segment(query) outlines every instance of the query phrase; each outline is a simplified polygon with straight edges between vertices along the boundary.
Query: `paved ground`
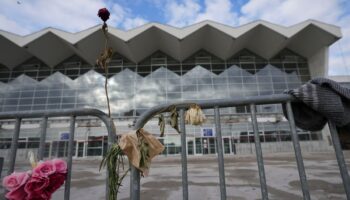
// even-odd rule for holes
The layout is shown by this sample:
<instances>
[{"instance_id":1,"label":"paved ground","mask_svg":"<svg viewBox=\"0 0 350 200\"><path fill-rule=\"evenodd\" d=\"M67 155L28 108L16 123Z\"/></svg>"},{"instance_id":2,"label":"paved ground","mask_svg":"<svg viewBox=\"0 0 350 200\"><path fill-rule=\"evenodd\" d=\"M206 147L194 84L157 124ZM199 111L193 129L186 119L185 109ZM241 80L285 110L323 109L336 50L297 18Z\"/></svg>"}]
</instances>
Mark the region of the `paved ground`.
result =
<instances>
[{"instance_id":1,"label":"paved ground","mask_svg":"<svg viewBox=\"0 0 350 200\"><path fill-rule=\"evenodd\" d=\"M304 153L306 171L312 199L318 199L322 200L331 199L346 199L337 164L333 153ZM151 172L149 176L141 179L141 199L165 199L174 200L182 199L181 172L181 164L180 157L159 157L152 164ZM281 154L269 154L264 156L266 175L270 199L302 199L298 175L295 160L293 154L287 153ZM261 199L261 195L256 161L254 156L230 156L225 158L225 168L228 199L242 200ZM189 195L189 199L200 200L211 200L220 199L218 168L215 156L188 157ZM78 200L95 200L104 199L105 185L105 171L101 172L98 171L99 160L81 160L74 161L73 168L71 195L71 199ZM129 189L129 177L126 178L119 194L119 199L128 199ZM61 188L53 197L54 200L61 200L65 188ZM349 166L350 164L350 152L344 152Z\"/></svg>"}]
</instances>

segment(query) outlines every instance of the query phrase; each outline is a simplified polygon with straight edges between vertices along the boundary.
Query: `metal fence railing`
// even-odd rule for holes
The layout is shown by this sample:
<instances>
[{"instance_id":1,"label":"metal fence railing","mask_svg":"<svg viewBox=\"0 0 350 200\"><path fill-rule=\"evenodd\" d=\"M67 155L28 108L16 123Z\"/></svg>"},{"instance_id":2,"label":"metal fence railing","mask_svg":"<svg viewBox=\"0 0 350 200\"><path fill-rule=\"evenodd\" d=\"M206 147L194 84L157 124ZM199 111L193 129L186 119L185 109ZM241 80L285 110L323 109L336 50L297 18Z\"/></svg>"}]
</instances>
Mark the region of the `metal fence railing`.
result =
<instances>
[{"instance_id":1,"label":"metal fence railing","mask_svg":"<svg viewBox=\"0 0 350 200\"><path fill-rule=\"evenodd\" d=\"M20 133L20 128L22 119L31 118L42 118L41 128L40 135L40 140L38 152L38 159L41 160L44 158L44 152L48 118L53 117L70 117L70 123L68 147L67 163L68 171L66 181L65 183L64 200L69 200L70 198L71 175L72 169L72 165L73 147L75 127L76 121L76 117L83 116L93 116L98 118L103 121L107 129L108 133L108 149L115 141L115 136L116 138L115 130L110 119L104 112L94 109L71 109L67 110L61 110L39 111L18 112L4 113L0 113L0 120L9 119L15 119L15 126L11 144L8 166L7 174L10 174L14 171L16 159L16 155L18 147L18 141ZM108 199L107 195L108 193L108 184L106 184L106 199ZM2 161L0 164L2 165Z\"/></svg>"},{"instance_id":2,"label":"metal fence railing","mask_svg":"<svg viewBox=\"0 0 350 200\"><path fill-rule=\"evenodd\" d=\"M290 95L270 95L266 96L244 97L226 100L213 100L177 103L160 105L152 108L142 114L137 120L134 128L138 129L142 127L157 114L161 112L168 112L167 108L174 104L180 112L181 147L182 173L182 188L184 200L188 199L187 153L186 144L186 129L184 115L186 110L191 104L196 103L203 109L214 109L214 117L218 149L217 147L221 200L226 199L226 193L225 172L220 120L220 108L234 107L247 105L250 106L252 124L255 140L255 147L259 173L262 199L268 199L268 193L265 175L264 164L261 147L255 106L265 104L286 104L286 108L291 132L291 136L296 158L302 191L304 199L310 199L309 189L302 157L301 150L291 107L291 102L295 100ZM70 135L68 143L68 155L67 159L68 169L67 179L65 185L64 199L69 200L70 196L70 189L72 165L73 146L76 118L80 116L93 116L98 118L105 123L108 133L108 147L116 141L115 129L114 129L110 119L106 114L101 111L94 109L73 109L69 110L39 111L0 113L0 120L15 120L15 127L11 144L10 156L7 174L14 172L20 129L22 119L35 118L42 118L38 155L38 159L43 159L48 118L53 117L70 117ZM329 121L329 126L334 148L347 198L350 199L350 180L347 168L335 125ZM131 167L130 184L130 199L135 200L140 200L140 174L136 168ZM108 184L106 181L106 199L108 199Z\"/></svg>"},{"instance_id":3,"label":"metal fence railing","mask_svg":"<svg viewBox=\"0 0 350 200\"><path fill-rule=\"evenodd\" d=\"M216 133L219 176L221 200L226 200L225 170L224 165L223 149L220 120L220 108L243 106L250 106L252 125L254 133L256 154L259 173L261 191L262 199L268 199L268 191L266 182L264 164L261 147L256 113L255 109L256 105L269 104L285 104L289 123L292 141L294 149L303 197L306 200L310 200L310 195L299 140L296 130L294 119L291 107L291 102L296 100L292 96L284 94L279 95L275 95L248 97L243 97L235 99L182 102L173 104L167 104L156 106L143 113L136 122L135 129L141 128L155 115L164 112L169 112L168 108L172 105L176 106L180 113L181 146L182 182L182 191L184 200L188 199L187 153L186 146L186 129L184 116L185 110L192 104L197 104L203 109L214 109L214 118ZM347 199L350 199L350 180L337 132L335 125L331 122L328 122L333 143ZM140 200L140 174L136 168L132 167L131 169L130 186L130 199L135 200Z\"/></svg>"}]
</instances>

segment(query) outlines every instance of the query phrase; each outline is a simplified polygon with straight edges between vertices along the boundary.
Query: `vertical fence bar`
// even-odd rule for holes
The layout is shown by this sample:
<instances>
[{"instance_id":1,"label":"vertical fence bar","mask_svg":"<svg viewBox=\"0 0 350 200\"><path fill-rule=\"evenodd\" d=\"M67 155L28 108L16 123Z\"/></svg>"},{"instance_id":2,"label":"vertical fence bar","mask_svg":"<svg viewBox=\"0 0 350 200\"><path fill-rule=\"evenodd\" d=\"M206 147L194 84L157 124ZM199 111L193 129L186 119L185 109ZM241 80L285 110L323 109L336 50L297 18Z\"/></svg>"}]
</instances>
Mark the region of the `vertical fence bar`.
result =
<instances>
[{"instance_id":1,"label":"vertical fence bar","mask_svg":"<svg viewBox=\"0 0 350 200\"><path fill-rule=\"evenodd\" d=\"M43 117L41 127L40 142L38 152L38 160L43 160L44 156L45 146L45 142L47 129L47 125L48 117Z\"/></svg>"},{"instance_id":2,"label":"vertical fence bar","mask_svg":"<svg viewBox=\"0 0 350 200\"><path fill-rule=\"evenodd\" d=\"M72 165L73 147L74 138L75 126L75 116L71 116L70 119L70 130L68 146L67 171L67 175L65 185L64 199L67 200L71 199L70 198L70 189L71 177Z\"/></svg>"},{"instance_id":3,"label":"vertical fence bar","mask_svg":"<svg viewBox=\"0 0 350 200\"><path fill-rule=\"evenodd\" d=\"M181 137L181 153L182 171L182 180L183 196L183 200L188 200L188 185L187 166L187 158L186 139L186 131L184 115L185 113L184 109L180 109L180 119Z\"/></svg>"},{"instance_id":4,"label":"vertical fence bar","mask_svg":"<svg viewBox=\"0 0 350 200\"><path fill-rule=\"evenodd\" d=\"M259 133L258 130L258 124L256 114L256 106L253 104L250 105L250 106L252 122L255 140L255 147L257 159L258 168L259 172L260 183L262 198L263 200L267 200L268 198L268 192L266 182L265 172L261 146Z\"/></svg>"},{"instance_id":5,"label":"vertical fence bar","mask_svg":"<svg viewBox=\"0 0 350 200\"><path fill-rule=\"evenodd\" d=\"M112 145L115 144L116 140L116 130L114 125L113 120L112 118L108 118L105 122L104 120L108 133L108 136L107 151L111 149ZM109 173L107 169L106 172L106 200L109 200Z\"/></svg>"},{"instance_id":6,"label":"vertical fence bar","mask_svg":"<svg viewBox=\"0 0 350 200\"><path fill-rule=\"evenodd\" d=\"M292 140L294 148L296 159L298 169L301 185L302 190L303 194L304 200L310 200L309 188L308 185L305 170L302 155L299 140L296 130L294 118L292 111L291 104L289 101L286 103L287 113L288 119L290 127Z\"/></svg>"},{"instance_id":7,"label":"vertical fence bar","mask_svg":"<svg viewBox=\"0 0 350 200\"><path fill-rule=\"evenodd\" d=\"M9 164L8 175L12 173L14 171L14 167L16 159L16 155L18 146L18 142L20 130L21 122L21 118L16 118L15 127L13 136L11 144L11 148Z\"/></svg>"},{"instance_id":8,"label":"vertical fence bar","mask_svg":"<svg viewBox=\"0 0 350 200\"><path fill-rule=\"evenodd\" d=\"M219 107L216 106L214 109L215 115L215 127L217 139L218 161L219 172L220 190L221 196L221 200L226 200L226 193L225 174L224 166L223 145L221 132L220 113Z\"/></svg>"},{"instance_id":9,"label":"vertical fence bar","mask_svg":"<svg viewBox=\"0 0 350 200\"><path fill-rule=\"evenodd\" d=\"M4 161L4 157L0 157L0 178L2 174L2 172Z\"/></svg>"},{"instance_id":10,"label":"vertical fence bar","mask_svg":"<svg viewBox=\"0 0 350 200\"><path fill-rule=\"evenodd\" d=\"M332 139L333 145L335 150L336 156L338 163L341 176L343 181L344 189L346 193L347 199L350 199L350 180L347 168L341 146L337 132L335 124L333 122L329 121L328 123Z\"/></svg>"},{"instance_id":11,"label":"vertical fence bar","mask_svg":"<svg viewBox=\"0 0 350 200\"><path fill-rule=\"evenodd\" d=\"M131 169L130 174L130 199L133 200L139 200L140 198L140 173L137 168L135 168L131 163L129 164Z\"/></svg>"}]
</instances>

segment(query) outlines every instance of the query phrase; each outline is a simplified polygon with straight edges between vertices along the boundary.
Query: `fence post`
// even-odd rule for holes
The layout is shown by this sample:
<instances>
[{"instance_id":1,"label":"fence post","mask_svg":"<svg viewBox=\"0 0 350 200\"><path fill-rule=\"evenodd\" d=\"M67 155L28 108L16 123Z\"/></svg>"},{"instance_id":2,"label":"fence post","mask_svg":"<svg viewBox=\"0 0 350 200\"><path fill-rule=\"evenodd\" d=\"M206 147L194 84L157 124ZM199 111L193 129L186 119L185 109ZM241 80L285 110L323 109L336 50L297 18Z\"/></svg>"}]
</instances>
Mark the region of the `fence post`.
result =
<instances>
[{"instance_id":1,"label":"fence post","mask_svg":"<svg viewBox=\"0 0 350 200\"><path fill-rule=\"evenodd\" d=\"M340 172L343 182L344 189L346 193L347 199L350 199L350 180L346 164L339 139L335 124L333 122L329 121L328 123L330 130L331 135L333 144L335 151L336 157L337 159Z\"/></svg>"},{"instance_id":2,"label":"fence post","mask_svg":"<svg viewBox=\"0 0 350 200\"><path fill-rule=\"evenodd\" d=\"M224 166L223 145L221 131L220 112L219 107L216 106L214 109L215 113L215 127L217 138L217 142L218 158L219 176L220 186L221 200L226 200L226 193L225 174Z\"/></svg>"},{"instance_id":3,"label":"fence post","mask_svg":"<svg viewBox=\"0 0 350 200\"><path fill-rule=\"evenodd\" d=\"M294 148L296 159L298 169L301 185L302 190L303 194L304 200L310 200L309 188L308 185L304 166L303 161L301 150L298 136L296 130L296 128L293 114L290 101L289 100L286 104L288 119L290 127L292 140Z\"/></svg>"},{"instance_id":4,"label":"fence post","mask_svg":"<svg viewBox=\"0 0 350 200\"><path fill-rule=\"evenodd\" d=\"M4 162L4 157L0 157L0 178L1 176Z\"/></svg>"},{"instance_id":5,"label":"fence post","mask_svg":"<svg viewBox=\"0 0 350 200\"><path fill-rule=\"evenodd\" d=\"M38 152L38 160L43 160L44 156L45 148L45 142L47 129L47 125L48 117L44 117L42 121L41 128L40 140Z\"/></svg>"},{"instance_id":6,"label":"fence post","mask_svg":"<svg viewBox=\"0 0 350 200\"><path fill-rule=\"evenodd\" d=\"M188 198L188 185L187 166L187 160L186 137L186 131L184 115L185 113L184 108L180 109L180 127L181 133L181 153L182 171L182 180L183 196L183 200L187 200Z\"/></svg>"},{"instance_id":7,"label":"fence post","mask_svg":"<svg viewBox=\"0 0 350 200\"><path fill-rule=\"evenodd\" d=\"M250 105L250 106L252 122L254 132L255 140L255 146L257 161L259 173L260 182L262 197L263 200L267 200L268 198L268 192L266 182L265 172L263 159L261 145L260 140L260 136L258 130L258 124L256 114L256 110L255 112L256 106L253 104Z\"/></svg>"},{"instance_id":8,"label":"fence post","mask_svg":"<svg viewBox=\"0 0 350 200\"><path fill-rule=\"evenodd\" d=\"M67 165L67 176L65 184L65 188L64 197L65 200L69 200L70 198L70 192L71 174L72 164L73 146L74 137L75 125L75 116L71 116L70 119L70 130L68 146Z\"/></svg>"},{"instance_id":9,"label":"fence post","mask_svg":"<svg viewBox=\"0 0 350 200\"><path fill-rule=\"evenodd\" d=\"M14 170L15 163L16 159L16 155L18 146L18 142L20 130L21 122L21 118L16 118L15 127L15 128L11 144L10 160L9 164L8 175L10 175Z\"/></svg>"},{"instance_id":10,"label":"fence post","mask_svg":"<svg viewBox=\"0 0 350 200\"><path fill-rule=\"evenodd\" d=\"M130 165L129 163L131 169L130 174L130 199L133 200L139 200L140 198L140 173L138 169L136 168L130 163Z\"/></svg>"}]
</instances>

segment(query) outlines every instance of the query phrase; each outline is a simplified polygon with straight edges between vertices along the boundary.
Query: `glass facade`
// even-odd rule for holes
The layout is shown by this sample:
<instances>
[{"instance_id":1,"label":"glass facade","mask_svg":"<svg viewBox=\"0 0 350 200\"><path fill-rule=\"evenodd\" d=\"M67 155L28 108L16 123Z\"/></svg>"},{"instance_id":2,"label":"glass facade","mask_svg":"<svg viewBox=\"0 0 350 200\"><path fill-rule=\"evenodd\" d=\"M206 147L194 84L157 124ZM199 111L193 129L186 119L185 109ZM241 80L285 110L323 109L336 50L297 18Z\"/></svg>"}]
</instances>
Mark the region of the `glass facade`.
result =
<instances>
[{"instance_id":1,"label":"glass facade","mask_svg":"<svg viewBox=\"0 0 350 200\"><path fill-rule=\"evenodd\" d=\"M177 61L159 51L139 63L133 63L116 54L110 64L108 75L108 83L112 112L115 117L126 116L137 116L147 109L158 104L187 100L235 98L242 96L248 96L278 94L285 90L297 87L311 78L308 69L307 60L286 49L282 51L272 59L266 60L245 49L226 60L222 60L202 49L182 62ZM5 112L29 110L39 110L62 109L89 107L97 108L106 111L106 101L104 88L105 74L101 69L95 68L85 62L77 56L73 56L52 69L46 66L43 62L33 58L12 70L0 65L0 112ZM280 110L274 106L270 105L263 107L259 107L257 112L275 112ZM233 109L228 109L226 113L240 113L249 111L244 107Z\"/></svg>"},{"instance_id":2,"label":"glass facade","mask_svg":"<svg viewBox=\"0 0 350 200\"><path fill-rule=\"evenodd\" d=\"M123 133L131 129L132 119L151 107L159 104L190 100L200 100L234 98L249 96L280 94L286 90L296 88L311 79L306 59L287 49L283 50L269 60L264 59L248 50L244 49L229 59L223 60L208 52L201 50L181 62L175 60L161 52L156 52L139 63L133 63L118 55L114 56L107 75L110 101L113 117L120 119L117 132ZM77 56L73 56L54 68L45 67L45 64L34 58L11 70L4 66L0 66L0 112L80 108L96 108L106 112L107 108L104 87L106 74L101 70L86 63ZM249 107L243 106L234 108L220 108L223 135L224 153L253 152L252 147L254 140L253 132L250 122ZM289 125L283 118L280 105L262 105L257 107L260 136L261 142L267 144L273 142L282 144L291 140L290 136ZM106 152L107 138L98 130L99 134L83 134L75 140L74 151L76 157L89 156L99 156ZM217 150L216 137L204 137L201 133L201 127L187 126L187 147L189 155L202 154L215 154ZM181 144L179 135L167 125L165 138L159 138L166 148L163 154L181 154ZM53 139L47 143L45 155L61 157L67 155L67 142L57 139ZM29 149L38 147L39 141L37 137L28 136L20 139L19 148ZM312 133L298 129L299 139L303 141L322 140L322 134L318 132ZM0 149L9 149L11 139L1 136ZM159 129L156 123L146 124L146 129L155 134L159 134ZM202 126L213 127L212 110L205 110L209 120ZM120 125L124 119L126 126ZM246 146L249 150L241 150Z\"/></svg>"}]
</instances>

